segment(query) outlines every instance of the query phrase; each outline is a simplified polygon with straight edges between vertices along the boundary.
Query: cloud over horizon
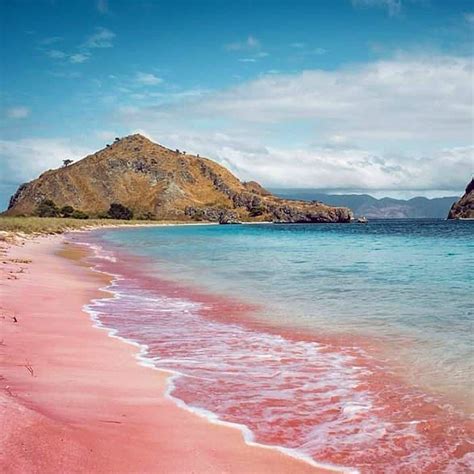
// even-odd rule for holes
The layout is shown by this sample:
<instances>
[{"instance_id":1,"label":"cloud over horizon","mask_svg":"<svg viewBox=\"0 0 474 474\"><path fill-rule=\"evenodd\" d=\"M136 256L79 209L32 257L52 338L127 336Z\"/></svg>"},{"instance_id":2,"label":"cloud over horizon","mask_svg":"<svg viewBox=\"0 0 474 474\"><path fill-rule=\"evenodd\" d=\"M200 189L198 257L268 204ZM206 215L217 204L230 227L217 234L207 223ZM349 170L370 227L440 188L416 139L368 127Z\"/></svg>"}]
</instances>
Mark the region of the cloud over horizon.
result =
<instances>
[{"instance_id":1,"label":"cloud over horizon","mask_svg":"<svg viewBox=\"0 0 474 474\"><path fill-rule=\"evenodd\" d=\"M471 83L473 63L471 58L442 55L414 56L400 54L393 59L346 67L334 71L310 70L290 75L266 75L231 88L149 106L130 106L119 108L118 115L130 127L145 131L156 140L174 147L183 148L215 158L245 179L257 179L268 185L353 189L446 189L455 190L464 187L474 168L472 140L473 101ZM301 136L300 127L307 131Z\"/></svg>"}]
</instances>

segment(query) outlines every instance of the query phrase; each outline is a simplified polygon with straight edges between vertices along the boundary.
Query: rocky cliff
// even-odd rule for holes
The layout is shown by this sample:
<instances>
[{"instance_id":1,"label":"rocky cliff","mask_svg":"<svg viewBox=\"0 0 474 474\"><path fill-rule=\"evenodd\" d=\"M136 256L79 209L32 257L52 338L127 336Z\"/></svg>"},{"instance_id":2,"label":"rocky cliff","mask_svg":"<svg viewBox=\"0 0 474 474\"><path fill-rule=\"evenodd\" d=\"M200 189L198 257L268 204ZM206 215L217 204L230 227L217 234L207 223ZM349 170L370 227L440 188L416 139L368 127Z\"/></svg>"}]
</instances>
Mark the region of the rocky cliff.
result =
<instances>
[{"instance_id":1,"label":"rocky cliff","mask_svg":"<svg viewBox=\"0 0 474 474\"><path fill-rule=\"evenodd\" d=\"M472 178L470 182L467 186L464 195L456 202L452 206L447 219L468 219L466 218L474 219L474 178Z\"/></svg>"},{"instance_id":2,"label":"rocky cliff","mask_svg":"<svg viewBox=\"0 0 474 474\"><path fill-rule=\"evenodd\" d=\"M7 215L32 215L41 201L48 199L60 207L68 205L94 216L106 212L112 202L120 203L133 210L135 216L162 219L197 220L218 221L224 223L236 220L268 220L284 222L347 222L353 217L349 208L328 206L318 202L310 202L287 200L275 197L256 182L242 182L226 169L212 160L171 150L152 142L143 136L137 134L120 139L100 151L66 167L47 171L35 180L21 185L10 201Z\"/></svg>"}]
</instances>

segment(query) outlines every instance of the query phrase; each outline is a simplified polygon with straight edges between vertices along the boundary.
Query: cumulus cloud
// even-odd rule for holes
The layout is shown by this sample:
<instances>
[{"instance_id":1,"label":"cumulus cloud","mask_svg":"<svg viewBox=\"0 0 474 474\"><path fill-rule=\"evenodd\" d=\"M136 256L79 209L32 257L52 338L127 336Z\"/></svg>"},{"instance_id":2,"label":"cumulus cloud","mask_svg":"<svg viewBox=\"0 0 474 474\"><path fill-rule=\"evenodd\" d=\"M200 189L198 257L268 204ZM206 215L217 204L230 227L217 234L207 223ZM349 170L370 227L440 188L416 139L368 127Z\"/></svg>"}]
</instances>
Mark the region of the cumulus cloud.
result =
<instances>
[{"instance_id":1,"label":"cumulus cloud","mask_svg":"<svg viewBox=\"0 0 474 474\"><path fill-rule=\"evenodd\" d=\"M136 75L135 79L138 84L151 86L153 85L157 85L163 82L163 79L151 73L138 72Z\"/></svg>"},{"instance_id":2,"label":"cumulus cloud","mask_svg":"<svg viewBox=\"0 0 474 474\"><path fill-rule=\"evenodd\" d=\"M329 188L408 189L461 189L473 169L472 128L473 119L472 60L468 58L445 56L412 56L400 55L392 59L330 71L313 70L291 75L267 75L231 88L146 107L126 107L116 113L129 127L146 130L157 140L172 148L183 148L215 158L230 168L244 179L258 178L267 185L302 186Z\"/></svg>"},{"instance_id":3,"label":"cumulus cloud","mask_svg":"<svg viewBox=\"0 0 474 474\"><path fill-rule=\"evenodd\" d=\"M471 58L441 56L419 57L405 57L401 56L392 60L380 61L333 71L313 70L291 75L267 75L232 88L207 94L196 99L162 106L141 109L139 114L158 120L181 119L183 112L192 116L194 120L218 117L254 127L303 121L313 127L317 136L341 134L353 140L405 141L427 139L437 142L441 139L469 140L471 136L473 115L473 94L471 83L473 66Z\"/></svg>"},{"instance_id":4,"label":"cumulus cloud","mask_svg":"<svg viewBox=\"0 0 474 474\"><path fill-rule=\"evenodd\" d=\"M22 119L27 118L30 114L30 110L28 107L24 106L17 106L9 108L6 111L6 115L8 118L15 119Z\"/></svg>"}]
</instances>

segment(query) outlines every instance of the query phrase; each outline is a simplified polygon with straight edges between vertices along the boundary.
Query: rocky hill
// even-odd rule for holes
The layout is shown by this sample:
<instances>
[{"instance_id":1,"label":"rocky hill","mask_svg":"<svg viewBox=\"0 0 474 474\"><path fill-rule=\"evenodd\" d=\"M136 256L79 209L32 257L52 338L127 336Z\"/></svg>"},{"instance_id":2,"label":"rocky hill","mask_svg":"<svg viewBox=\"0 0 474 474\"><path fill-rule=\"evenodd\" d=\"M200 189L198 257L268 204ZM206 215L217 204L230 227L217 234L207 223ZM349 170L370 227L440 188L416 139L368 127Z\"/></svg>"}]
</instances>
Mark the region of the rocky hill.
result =
<instances>
[{"instance_id":1,"label":"rocky hill","mask_svg":"<svg viewBox=\"0 0 474 474\"><path fill-rule=\"evenodd\" d=\"M474 178L472 178L470 182L467 186L464 194L458 201L454 203L448 215L448 219L474 219Z\"/></svg>"},{"instance_id":2,"label":"rocky hill","mask_svg":"<svg viewBox=\"0 0 474 474\"><path fill-rule=\"evenodd\" d=\"M112 203L119 203L131 209L136 217L163 219L218 221L224 223L236 220L268 220L284 222L349 222L353 214L348 208L327 206L319 202L307 202L277 198L255 182L242 182L226 169L212 160L171 150L152 142L138 133L115 141L104 149L77 162L61 168L47 171L35 180L21 185L11 200L6 215L33 215L39 204L46 199L51 200L58 206L71 206L95 217L106 212Z\"/></svg>"}]
</instances>

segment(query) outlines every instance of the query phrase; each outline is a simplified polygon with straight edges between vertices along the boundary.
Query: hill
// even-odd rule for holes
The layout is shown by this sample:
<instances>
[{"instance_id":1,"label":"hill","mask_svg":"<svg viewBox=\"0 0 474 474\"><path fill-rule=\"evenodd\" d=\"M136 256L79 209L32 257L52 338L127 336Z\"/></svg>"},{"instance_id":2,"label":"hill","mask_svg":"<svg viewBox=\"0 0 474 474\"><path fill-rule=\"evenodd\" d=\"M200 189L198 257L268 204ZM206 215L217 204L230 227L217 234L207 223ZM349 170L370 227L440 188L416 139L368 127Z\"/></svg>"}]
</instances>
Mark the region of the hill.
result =
<instances>
[{"instance_id":1,"label":"hill","mask_svg":"<svg viewBox=\"0 0 474 474\"><path fill-rule=\"evenodd\" d=\"M407 200L388 198L377 199L367 194L348 194L334 195L322 193L317 190L305 189L271 189L278 196L288 199L318 200L334 206L346 206L351 208L356 216L365 216L369 218L445 218L451 206L459 198L455 196L428 199L424 197L417 197Z\"/></svg>"},{"instance_id":2,"label":"hill","mask_svg":"<svg viewBox=\"0 0 474 474\"><path fill-rule=\"evenodd\" d=\"M474 178L472 178L470 182L467 186L464 194L458 201L454 203L450 210L448 215L448 219L474 219Z\"/></svg>"},{"instance_id":3,"label":"hill","mask_svg":"<svg viewBox=\"0 0 474 474\"><path fill-rule=\"evenodd\" d=\"M46 172L36 179L20 186L10 201L6 215L34 215L39 204L46 199L51 200L59 207L71 206L93 217L103 215L113 203L119 203L131 209L136 217L173 220L202 220L226 223L238 220L269 220L283 222L349 222L352 216L351 211L344 207L333 207L320 203L310 203L302 201L290 201L275 197L256 182L242 182L225 168L209 159L166 148L149 140L141 135L135 134L115 141L113 144L68 166Z\"/></svg>"}]
</instances>

